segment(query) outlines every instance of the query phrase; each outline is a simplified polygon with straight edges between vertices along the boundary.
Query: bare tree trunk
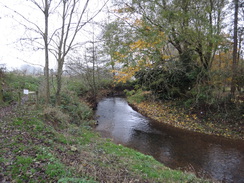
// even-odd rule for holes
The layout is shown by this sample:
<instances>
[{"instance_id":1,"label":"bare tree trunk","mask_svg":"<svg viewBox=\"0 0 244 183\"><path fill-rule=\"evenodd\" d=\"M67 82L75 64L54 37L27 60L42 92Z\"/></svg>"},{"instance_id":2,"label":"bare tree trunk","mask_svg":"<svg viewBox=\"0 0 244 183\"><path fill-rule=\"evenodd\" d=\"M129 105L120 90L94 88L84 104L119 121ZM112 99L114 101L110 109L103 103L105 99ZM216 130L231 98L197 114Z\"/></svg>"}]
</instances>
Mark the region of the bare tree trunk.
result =
<instances>
[{"instance_id":1,"label":"bare tree trunk","mask_svg":"<svg viewBox=\"0 0 244 183\"><path fill-rule=\"evenodd\" d=\"M233 53L233 59L232 70L232 74L231 91L231 95L234 96L235 94L236 89L236 85L237 81L236 83L237 71L237 54L238 38L238 34L237 36L238 30L238 10L239 0L234 0L235 5L234 20L234 35L233 40L234 38Z\"/></svg>"},{"instance_id":2,"label":"bare tree trunk","mask_svg":"<svg viewBox=\"0 0 244 183\"><path fill-rule=\"evenodd\" d=\"M1 82L2 79L0 75L0 104L3 103L3 95L2 84L2 80Z\"/></svg>"},{"instance_id":3,"label":"bare tree trunk","mask_svg":"<svg viewBox=\"0 0 244 183\"><path fill-rule=\"evenodd\" d=\"M3 85L2 87L3 83L4 71L3 70L0 65L0 104L3 103Z\"/></svg>"},{"instance_id":4,"label":"bare tree trunk","mask_svg":"<svg viewBox=\"0 0 244 183\"><path fill-rule=\"evenodd\" d=\"M63 68L64 58L60 58L58 64L59 62L58 66L56 78L57 78L57 83L56 98L56 106L59 106L61 103L61 96L62 80L62 76Z\"/></svg>"},{"instance_id":5,"label":"bare tree trunk","mask_svg":"<svg viewBox=\"0 0 244 183\"><path fill-rule=\"evenodd\" d=\"M86 9L88 5L89 0L86 0L86 2L83 11L79 17L79 19L75 27L75 30L72 36L71 36L70 32L72 24L72 20L73 16L75 13L75 9L78 3L79 2L74 0L72 5L72 1L65 1L63 0L62 3L63 3L62 18L62 23L60 39L58 44L58 48L57 53L58 54L57 58L57 62L58 66L56 78L57 78L57 82L56 99L56 106L59 106L61 103L61 96L62 80L63 64L64 66L65 56L67 55L71 48L75 38L78 32L81 28L81 20ZM68 44L68 38L71 37L71 40Z\"/></svg>"},{"instance_id":6,"label":"bare tree trunk","mask_svg":"<svg viewBox=\"0 0 244 183\"><path fill-rule=\"evenodd\" d=\"M92 63L93 67L92 67L93 69L92 70L93 90L93 99L96 104L97 96L97 89L95 77L95 68L96 56L95 43L94 30L93 32L93 36L92 51Z\"/></svg>"},{"instance_id":7,"label":"bare tree trunk","mask_svg":"<svg viewBox=\"0 0 244 183\"><path fill-rule=\"evenodd\" d=\"M85 0L83 8L82 8L78 14L77 9L79 5L80 0L71 0L73 1L62 0L62 14L61 12L62 21L61 28L57 29L59 33L57 39L58 37L58 42L54 44L57 46L56 57L58 66L57 75L57 80L56 101L56 105L60 105L61 103L61 98L60 93L61 95L62 81L62 75L65 58L69 52L73 47L74 41L79 31L97 15L102 9L106 4L108 0L107 1L101 9L97 11L94 15L87 19L87 16L85 22L82 21L85 15L85 13L88 7L90 0ZM77 18L77 22L74 22L75 17Z\"/></svg>"},{"instance_id":8,"label":"bare tree trunk","mask_svg":"<svg viewBox=\"0 0 244 183\"><path fill-rule=\"evenodd\" d=\"M49 104L50 95L49 80L49 55L48 51L49 53L48 46L48 23L49 11L49 7L48 0L45 0L45 7L44 11L45 19L45 27L44 38L45 54L45 70L44 74L45 72L46 88L46 93L45 100L46 104Z\"/></svg>"}]
</instances>

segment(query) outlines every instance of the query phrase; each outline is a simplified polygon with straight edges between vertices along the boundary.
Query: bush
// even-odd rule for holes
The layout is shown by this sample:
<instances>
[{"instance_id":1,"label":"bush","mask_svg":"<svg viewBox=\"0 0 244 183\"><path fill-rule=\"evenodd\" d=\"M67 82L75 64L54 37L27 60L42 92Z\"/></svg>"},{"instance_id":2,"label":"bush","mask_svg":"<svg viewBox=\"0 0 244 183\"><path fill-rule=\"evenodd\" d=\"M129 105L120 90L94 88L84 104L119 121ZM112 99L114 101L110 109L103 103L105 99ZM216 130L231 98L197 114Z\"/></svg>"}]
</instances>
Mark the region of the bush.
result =
<instances>
[{"instance_id":1,"label":"bush","mask_svg":"<svg viewBox=\"0 0 244 183\"><path fill-rule=\"evenodd\" d=\"M128 100L132 102L140 103L146 100L145 94L142 89L140 89L136 91L134 90L130 91L126 91L127 97L128 95Z\"/></svg>"},{"instance_id":2,"label":"bush","mask_svg":"<svg viewBox=\"0 0 244 183\"><path fill-rule=\"evenodd\" d=\"M71 123L80 124L82 120L88 120L92 117L93 113L91 109L84 103L83 103L75 93L67 90L67 91L62 92L61 97L61 104L59 107L62 112L69 114L70 118L71 118L70 121ZM53 96L52 99L53 104L55 104L55 101Z\"/></svg>"},{"instance_id":3,"label":"bush","mask_svg":"<svg viewBox=\"0 0 244 183\"><path fill-rule=\"evenodd\" d=\"M125 91L124 89L124 91L126 95L127 96L131 96L135 94L135 90L132 90L130 91L126 89Z\"/></svg>"},{"instance_id":4,"label":"bush","mask_svg":"<svg viewBox=\"0 0 244 183\"><path fill-rule=\"evenodd\" d=\"M107 89L111 88L113 81L110 79L104 79L102 78L99 82L99 84L98 82L99 86L105 89Z\"/></svg>"},{"instance_id":5,"label":"bush","mask_svg":"<svg viewBox=\"0 0 244 183\"><path fill-rule=\"evenodd\" d=\"M10 103L14 101L15 100L17 100L17 95L14 95L14 92L4 91L3 94L3 101L7 103Z\"/></svg>"},{"instance_id":6,"label":"bush","mask_svg":"<svg viewBox=\"0 0 244 183\"><path fill-rule=\"evenodd\" d=\"M43 111L43 115L46 121L50 122L54 125L58 125L61 127L67 126L66 125L70 120L70 116L62 112L59 108L53 107L45 107Z\"/></svg>"},{"instance_id":7,"label":"bush","mask_svg":"<svg viewBox=\"0 0 244 183\"><path fill-rule=\"evenodd\" d=\"M196 81L200 73L199 69L195 68L190 71L186 72L185 68L179 63L174 63L177 64L173 67L168 67L163 68L157 67L151 69L145 70L141 70L136 73L135 78L137 79L137 83L142 86L142 85L147 88L146 89L151 91L156 94L159 98L164 99L170 99L179 98L185 96L185 93L196 84Z\"/></svg>"},{"instance_id":8,"label":"bush","mask_svg":"<svg viewBox=\"0 0 244 183\"><path fill-rule=\"evenodd\" d=\"M67 81L67 87L66 85L67 89L66 90L75 92L77 94L75 95L81 96L88 92L88 90L84 85L79 79L74 78L74 79L71 80L71 79Z\"/></svg>"}]
</instances>

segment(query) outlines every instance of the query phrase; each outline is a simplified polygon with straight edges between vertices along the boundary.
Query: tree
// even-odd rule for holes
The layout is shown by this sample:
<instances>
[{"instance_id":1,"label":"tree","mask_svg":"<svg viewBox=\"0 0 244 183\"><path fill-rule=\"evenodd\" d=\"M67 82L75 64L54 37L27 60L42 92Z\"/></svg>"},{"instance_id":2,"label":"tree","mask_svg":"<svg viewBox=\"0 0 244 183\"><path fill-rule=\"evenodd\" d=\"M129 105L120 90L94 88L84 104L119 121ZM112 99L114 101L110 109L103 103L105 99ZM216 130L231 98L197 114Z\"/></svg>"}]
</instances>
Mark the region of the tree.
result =
<instances>
[{"instance_id":1,"label":"tree","mask_svg":"<svg viewBox=\"0 0 244 183\"><path fill-rule=\"evenodd\" d=\"M159 1L155 0L157 1L147 2L152 6L147 6L137 1L137 3L143 14L147 23L157 26L161 31L166 33L169 39L169 43L173 45L178 52L179 56L179 60L184 64L187 72L191 70L191 65L193 61L196 62L195 58L197 53L201 66L205 71L210 69L214 54L218 46L220 40L221 40L219 36L222 28L221 24L224 14L223 9L225 5L225 0L213 0L195 1L193 2L188 0L184 1L175 0L173 1ZM153 3L157 5L153 8Z\"/></svg>"},{"instance_id":2,"label":"tree","mask_svg":"<svg viewBox=\"0 0 244 183\"><path fill-rule=\"evenodd\" d=\"M73 77L75 76L79 78L79 81L85 85L85 89L87 90L86 97L86 98L89 102L93 104L97 104L97 97L99 94L99 87L100 89L106 86L111 80L111 73L107 70L108 57L105 56L103 51L102 48L103 47L102 43L100 36L95 34L95 26L97 26L97 22L92 22L92 23L91 27L92 31L88 31L88 34L91 36L90 41L86 42L83 49L85 50L83 54L83 55L78 51L70 56L68 57L68 61L66 64L66 68L68 69L68 73Z\"/></svg>"},{"instance_id":3,"label":"tree","mask_svg":"<svg viewBox=\"0 0 244 183\"><path fill-rule=\"evenodd\" d=\"M237 69L238 61L237 63L238 55L238 49L237 51L238 45L238 18L239 0L234 0L234 27L233 46L233 55L232 72L232 76L231 89L231 93L233 97L235 94L237 82Z\"/></svg>"},{"instance_id":4,"label":"tree","mask_svg":"<svg viewBox=\"0 0 244 183\"><path fill-rule=\"evenodd\" d=\"M4 66L0 65L0 104L4 103L3 102L3 83L4 81L3 82L4 77L5 73L4 75L4 70L5 70Z\"/></svg>"},{"instance_id":5,"label":"tree","mask_svg":"<svg viewBox=\"0 0 244 183\"><path fill-rule=\"evenodd\" d=\"M45 30L43 36L44 41L45 57L45 65L44 72L46 83L46 95L45 100L46 98L46 104L50 103L49 102L50 96L50 92L49 75L49 37L48 33L49 21L49 11L51 3L52 0L45 0L44 8L43 9L41 8L39 9L43 12L45 19ZM37 5L39 8L38 4Z\"/></svg>"},{"instance_id":6,"label":"tree","mask_svg":"<svg viewBox=\"0 0 244 183\"><path fill-rule=\"evenodd\" d=\"M46 103L48 103L50 94L49 83L49 52L51 52L55 57L57 61L57 72L56 76L57 80L56 95L56 105L60 105L60 95L62 84L62 78L63 68L65 61L66 57L70 51L75 49L80 46L81 41L76 41L77 37L81 38L80 34L78 37L78 33L82 30L82 28L86 25L95 17L99 14L105 5L107 4L108 0L97 10L93 12L91 11L87 11L90 0L83 1L79 0L60 0L56 1L52 0L31 0L32 5L34 5L44 16L44 18L40 20L31 20L20 13L16 11L13 11L17 14L26 22L18 22L25 27L29 31L33 33L38 36L32 37L34 35L30 35L30 38L22 38L21 41L28 41L32 44L38 45L35 49L45 49L45 65L46 91ZM39 36L41 35L42 40L44 40L44 44L39 41L40 40ZM50 19L53 21L51 27L49 26ZM40 21L44 23L44 29L40 23Z\"/></svg>"},{"instance_id":7,"label":"tree","mask_svg":"<svg viewBox=\"0 0 244 183\"><path fill-rule=\"evenodd\" d=\"M44 56L45 64L44 70L45 82L45 103L48 104L49 102L50 97L49 80L49 42L50 44L49 35L49 21L50 9L52 0L46 0L39 2L41 1L35 0L30 0L31 3L44 15L44 28L42 28L42 25L37 23L39 21L37 20L32 20L28 17L21 13L17 11L13 10L6 6L5 7L9 9L20 17L24 22L18 21L22 26L24 26L27 31L34 33L36 37L34 37L20 38L21 41L26 41L30 43L31 43L32 47L34 46L34 41L36 44L36 50L40 49L44 49L45 57ZM41 36L41 40L42 39L44 44L38 41L40 40L39 36Z\"/></svg>"},{"instance_id":8,"label":"tree","mask_svg":"<svg viewBox=\"0 0 244 183\"><path fill-rule=\"evenodd\" d=\"M169 1L153 0L155 1L143 0L126 1L120 0L118 4L117 11L120 15L122 21L128 26L131 31L130 36L130 42L126 42L122 40L120 45L124 45L124 48L114 52L118 55L118 59L123 61L124 67L128 67L128 70L123 70L121 74L125 76L125 71L131 73L130 67L141 66L139 60L141 59L151 64L156 73L161 73L157 70L164 70L167 72L175 73L174 76L178 83L184 83L184 85L179 85L182 95L195 85L199 83L209 83L209 74L214 57L222 38L221 32L223 27L224 9L226 2L225 0L206 0L202 1L198 0L193 2L189 0L184 1L178 0ZM161 80L169 80L173 78L171 74L166 74L165 77L171 77L171 78L161 78ZM151 69L145 66L147 72L152 74ZM127 52L125 47L133 48ZM179 77L175 75L179 72ZM123 26L122 31L125 30Z\"/></svg>"},{"instance_id":9,"label":"tree","mask_svg":"<svg viewBox=\"0 0 244 183\"><path fill-rule=\"evenodd\" d=\"M87 76L85 77L88 82L88 84L91 89L92 93L91 102L96 103L97 101L97 91L98 87L97 84L98 80L96 72L98 67L97 66L98 62L97 43L95 39L94 27L93 26L92 39L90 42L90 46L86 48L86 50L84 58L86 64L87 70L85 71L87 71L85 75ZM89 66L90 65L92 66Z\"/></svg>"},{"instance_id":10,"label":"tree","mask_svg":"<svg viewBox=\"0 0 244 183\"><path fill-rule=\"evenodd\" d=\"M57 62L58 66L57 67L57 76L56 74L57 80L56 101L56 105L60 105L61 101L60 95L62 83L61 81L62 77L63 67L65 61L65 57L73 46L73 43L77 34L86 23L83 23L82 20L84 14L87 8L89 1L89 0L86 1L80 15L79 14L78 22L76 22L75 27L71 27L74 23L73 16L75 16L75 11L79 1L75 0L71 1L62 0L61 26L59 32L57 29L58 35L56 45L55 55ZM70 32L73 30L74 28L74 32Z\"/></svg>"},{"instance_id":11,"label":"tree","mask_svg":"<svg viewBox=\"0 0 244 183\"><path fill-rule=\"evenodd\" d=\"M60 105L61 101L61 96L60 96L62 84L62 80L63 68L65 61L65 59L68 54L71 50L75 49L75 47L80 46L75 40L78 34L86 24L87 24L97 16L101 11L108 1L104 3L104 4L96 13L91 15L89 15L88 19L86 16L86 10L88 9L88 5L90 1L91 0L87 0L83 3L85 4L80 4L84 1L76 0L72 0L70 1L64 0L61 1L62 10L60 14L61 26L57 29L56 29L52 39L53 40L52 51L57 61L57 73L56 78L57 78L56 101L56 105Z\"/></svg>"},{"instance_id":12,"label":"tree","mask_svg":"<svg viewBox=\"0 0 244 183\"><path fill-rule=\"evenodd\" d=\"M110 65L114 78L120 79L119 77L123 75L123 72L121 73L122 75L117 75L115 74L119 72L119 68L116 69L116 62L118 66L119 65L123 65L122 64L127 67L128 66L129 67L133 63L135 59L132 58L132 53L129 46L135 39L135 33L134 33L132 28L127 25L123 21L119 20L115 20L115 21L108 23L104 26L102 34L103 34L102 38L104 42L103 48L104 52L108 54L109 56L109 61L108 65ZM125 82L126 81L128 77L124 77L126 78L125 79L121 79Z\"/></svg>"}]
</instances>

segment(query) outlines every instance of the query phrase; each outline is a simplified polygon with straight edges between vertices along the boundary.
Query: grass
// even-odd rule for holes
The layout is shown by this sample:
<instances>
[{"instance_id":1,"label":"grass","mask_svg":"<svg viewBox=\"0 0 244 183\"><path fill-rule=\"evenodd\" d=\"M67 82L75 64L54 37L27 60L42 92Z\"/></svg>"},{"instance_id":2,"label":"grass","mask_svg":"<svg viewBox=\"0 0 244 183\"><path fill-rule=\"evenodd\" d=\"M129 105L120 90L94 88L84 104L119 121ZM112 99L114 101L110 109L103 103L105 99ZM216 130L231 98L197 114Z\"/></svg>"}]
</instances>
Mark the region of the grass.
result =
<instances>
[{"instance_id":1,"label":"grass","mask_svg":"<svg viewBox=\"0 0 244 183\"><path fill-rule=\"evenodd\" d=\"M9 116L1 120L0 156L0 180L12 182L53 182L66 183L75 182L79 183L110 182L208 182L197 178L192 174L170 169L158 162L152 157L138 152L129 148L114 144L111 140L102 138L88 126L89 121L84 121L78 126L75 124L68 124L66 128L58 128L58 126L53 126L42 118L42 111L28 110L25 105L25 108L19 109Z\"/></svg>"}]
</instances>

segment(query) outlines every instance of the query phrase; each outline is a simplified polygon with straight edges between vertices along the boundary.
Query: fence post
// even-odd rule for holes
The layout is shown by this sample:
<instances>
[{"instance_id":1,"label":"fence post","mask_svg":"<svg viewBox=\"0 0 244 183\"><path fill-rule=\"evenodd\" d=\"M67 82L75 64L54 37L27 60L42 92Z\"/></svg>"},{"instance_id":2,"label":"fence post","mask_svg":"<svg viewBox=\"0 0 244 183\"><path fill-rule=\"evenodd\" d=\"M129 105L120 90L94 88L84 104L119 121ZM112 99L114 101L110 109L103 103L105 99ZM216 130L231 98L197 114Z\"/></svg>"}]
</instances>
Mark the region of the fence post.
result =
<instances>
[{"instance_id":1,"label":"fence post","mask_svg":"<svg viewBox=\"0 0 244 183\"><path fill-rule=\"evenodd\" d=\"M38 91L36 91L36 92L36 107L37 109L39 104Z\"/></svg>"},{"instance_id":2,"label":"fence post","mask_svg":"<svg viewBox=\"0 0 244 183\"><path fill-rule=\"evenodd\" d=\"M3 103L3 88L2 90L0 86L0 104Z\"/></svg>"},{"instance_id":3,"label":"fence post","mask_svg":"<svg viewBox=\"0 0 244 183\"><path fill-rule=\"evenodd\" d=\"M18 105L20 108L21 104L21 92L22 91L18 90Z\"/></svg>"}]
</instances>

